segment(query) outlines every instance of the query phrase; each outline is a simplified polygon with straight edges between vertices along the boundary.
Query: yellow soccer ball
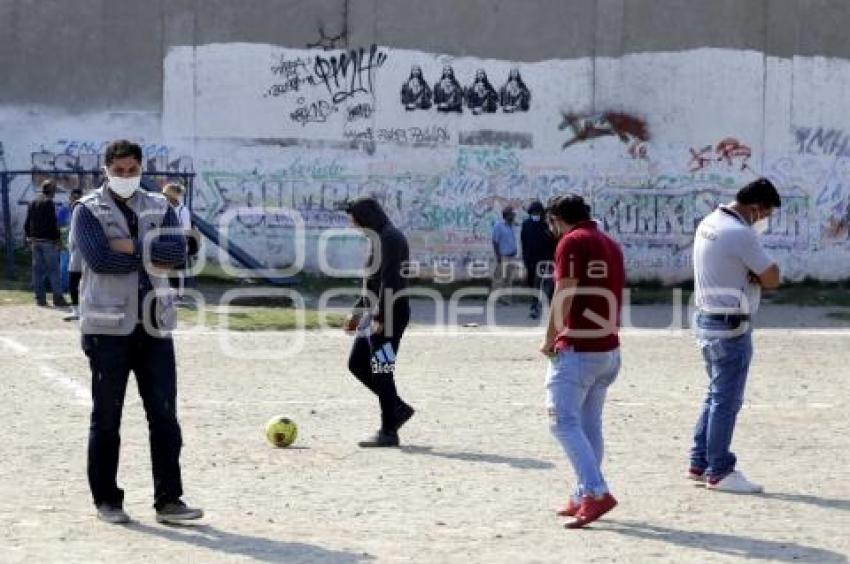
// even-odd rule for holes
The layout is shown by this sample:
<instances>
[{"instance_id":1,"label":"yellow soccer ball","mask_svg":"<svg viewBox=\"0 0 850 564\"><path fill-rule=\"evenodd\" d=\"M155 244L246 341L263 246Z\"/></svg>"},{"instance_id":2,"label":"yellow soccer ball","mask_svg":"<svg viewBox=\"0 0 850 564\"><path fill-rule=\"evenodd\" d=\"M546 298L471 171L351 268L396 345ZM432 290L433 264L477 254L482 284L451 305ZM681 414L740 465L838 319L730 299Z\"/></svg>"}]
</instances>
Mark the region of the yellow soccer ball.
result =
<instances>
[{"instance_id":1,"label":"yellow soccer ball","mask_svg":"<svg viewBox=\"0 0 850 564\"><path fill-rule=\"evenodd\" d=\"M286 417L280 416L275 416L266 423L265 431L267 440L275 447L282 448L290 446L295 440L297 436L297 427L294 421Z\"/></svg>"}]
</instances>

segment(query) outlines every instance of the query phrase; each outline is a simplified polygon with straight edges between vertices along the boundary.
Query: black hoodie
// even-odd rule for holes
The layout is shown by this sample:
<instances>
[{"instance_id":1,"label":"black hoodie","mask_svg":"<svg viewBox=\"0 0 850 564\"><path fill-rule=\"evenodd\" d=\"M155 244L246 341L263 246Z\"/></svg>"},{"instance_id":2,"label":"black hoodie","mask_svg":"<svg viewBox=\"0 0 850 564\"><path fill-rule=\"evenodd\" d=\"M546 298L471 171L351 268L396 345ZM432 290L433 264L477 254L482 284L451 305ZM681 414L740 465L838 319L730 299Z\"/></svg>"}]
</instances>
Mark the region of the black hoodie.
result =
<instances>
[{"instance_id":1,"label":"black hoodie","mask_svg":"<svg viewBox=\"0 0 850 564\"><path fill-rule=\"evenodd\" d=\"M377 305L377 311L372 319L384 323L387 297L389 293L393 308L409 308L408 297L394 297L407 287L407 281L403 274L403 270L409 260L409 250L407 240L400 230L394 226L378 202L372 197L360 197L346 204L345 211L362 227L373 231L380 240L380 252L376 254L370 238L370 252L366 264L366 269L375 271L364 279L364 289L378 297L378 304L371 304L367 292L355 303L355 309L362 311L372 309ZM375 267L374 262L380 259L380 264Z\"/></svg>"}]
</instances>

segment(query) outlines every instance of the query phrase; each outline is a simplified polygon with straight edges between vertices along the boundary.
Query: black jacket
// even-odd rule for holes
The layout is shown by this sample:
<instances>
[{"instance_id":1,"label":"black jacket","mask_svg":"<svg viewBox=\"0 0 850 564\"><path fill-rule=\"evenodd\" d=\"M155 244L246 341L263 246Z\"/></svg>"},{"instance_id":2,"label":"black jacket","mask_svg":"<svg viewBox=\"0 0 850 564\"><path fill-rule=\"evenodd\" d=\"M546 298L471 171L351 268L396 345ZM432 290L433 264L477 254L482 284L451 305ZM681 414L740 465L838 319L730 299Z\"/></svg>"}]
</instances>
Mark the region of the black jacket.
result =
<instances>
[{"instance_id":1,"label":"black jacket","mask_svg":"<svg viewBox=\"0 0 850 564\"><path fill-rule=\"evenodd\" d=\"M554 255L556 244L555 236L548 229L544 220L534 221L530 216L522 224L520 236L521 240L523 261L526 267L530 269L535 267L538 263L548 261L554 260Z\"/></svg>"},{"instance_id":2,"label":"black jacket","mask_svg":"<svg viewBox=\"0 0 850 564\"><path fill-rule=\"evenodd\" d=\"M400 230L395 227L377 202L371 198L358 198L348 204L347 210L359 225L376 233L380 241L380 251L370 247L370 252L366 264L367 271L375 271L364 279L364 289L378 298L378 304L372 304L369 299L369 294L364 293L354 306L360 312L367 310L376 310L373 319L380 322L385 320L388 295L396 312L398 308L409 308L408 297L394 297L407 287L407 279L402 273L409 259L409 249L407 240ZM376 261L381 261L376 266Z\"/></svg>"},{"instance_id":3,"label":"black jacket","mask_svg":"<svg viewBox=\"0 0 850 564\"><path fill-rule=\"evenodd\" d=\"M40 194L29 204L24 226L25 234L27 238L59 242L60 240L60 233L56 217L56 208L53 199Z\"/></svg>"}]
</instances>

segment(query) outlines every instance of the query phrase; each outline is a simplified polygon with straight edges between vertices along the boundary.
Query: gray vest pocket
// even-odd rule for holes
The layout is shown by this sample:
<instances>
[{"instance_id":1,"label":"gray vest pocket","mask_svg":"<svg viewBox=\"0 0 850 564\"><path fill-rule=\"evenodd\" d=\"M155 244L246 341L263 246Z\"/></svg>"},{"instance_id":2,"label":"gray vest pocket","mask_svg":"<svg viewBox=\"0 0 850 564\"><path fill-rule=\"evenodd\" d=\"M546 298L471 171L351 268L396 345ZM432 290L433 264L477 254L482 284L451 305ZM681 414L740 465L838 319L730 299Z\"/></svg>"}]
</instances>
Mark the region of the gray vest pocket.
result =
<instances>
[{"instance_id":1,"label":"gray vest pocket","mask_svg":"<svg viewBox=\"0 0 850 564\"><path fill-rule=\"evenodd\" d=\"M88 324L100 327L119 327L126 316L126 301L105 301L95 302L89 301L85 306L83 316Z\"/></svg>"}]
</instances>

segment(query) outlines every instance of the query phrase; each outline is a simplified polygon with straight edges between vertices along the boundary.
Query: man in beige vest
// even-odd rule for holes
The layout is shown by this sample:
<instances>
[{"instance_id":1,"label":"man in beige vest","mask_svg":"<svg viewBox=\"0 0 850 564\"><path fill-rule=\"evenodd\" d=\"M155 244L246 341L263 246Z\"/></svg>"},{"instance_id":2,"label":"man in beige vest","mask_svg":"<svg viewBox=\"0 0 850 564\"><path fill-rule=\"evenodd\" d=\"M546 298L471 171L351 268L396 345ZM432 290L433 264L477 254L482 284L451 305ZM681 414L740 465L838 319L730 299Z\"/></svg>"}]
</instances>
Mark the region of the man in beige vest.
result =
<instances>
[{"instance_id":1,"label":"man in beige vest","mask_svg":"<svg viewBox=\"0 0 850 564\"><path fill-rule=\"evenodd\" d=\"M80 292L80 320L83 350L89 359L92 375L92 408L88 452L88 478L98 517L108 523L126 523L130 519L123 507L123 492L116 484L120 439L119 432L124 398L130 371L135 375L149 425L156 517L158 522L179 523L203 517L201 510L188 507L181 499L183 495L179 460L182 438L176 414L176 374L174 348L169 332L175 321L174 298L167 279L168 270L184 260L185 240L176 217L163 196L140 189L142 154L140 146L124 139L110 143L105 153L105 172L107 179L104 185L81 200L74 210L72 223L73 245L82 257L82 278Z\"/></svg>"}]
</instances>

